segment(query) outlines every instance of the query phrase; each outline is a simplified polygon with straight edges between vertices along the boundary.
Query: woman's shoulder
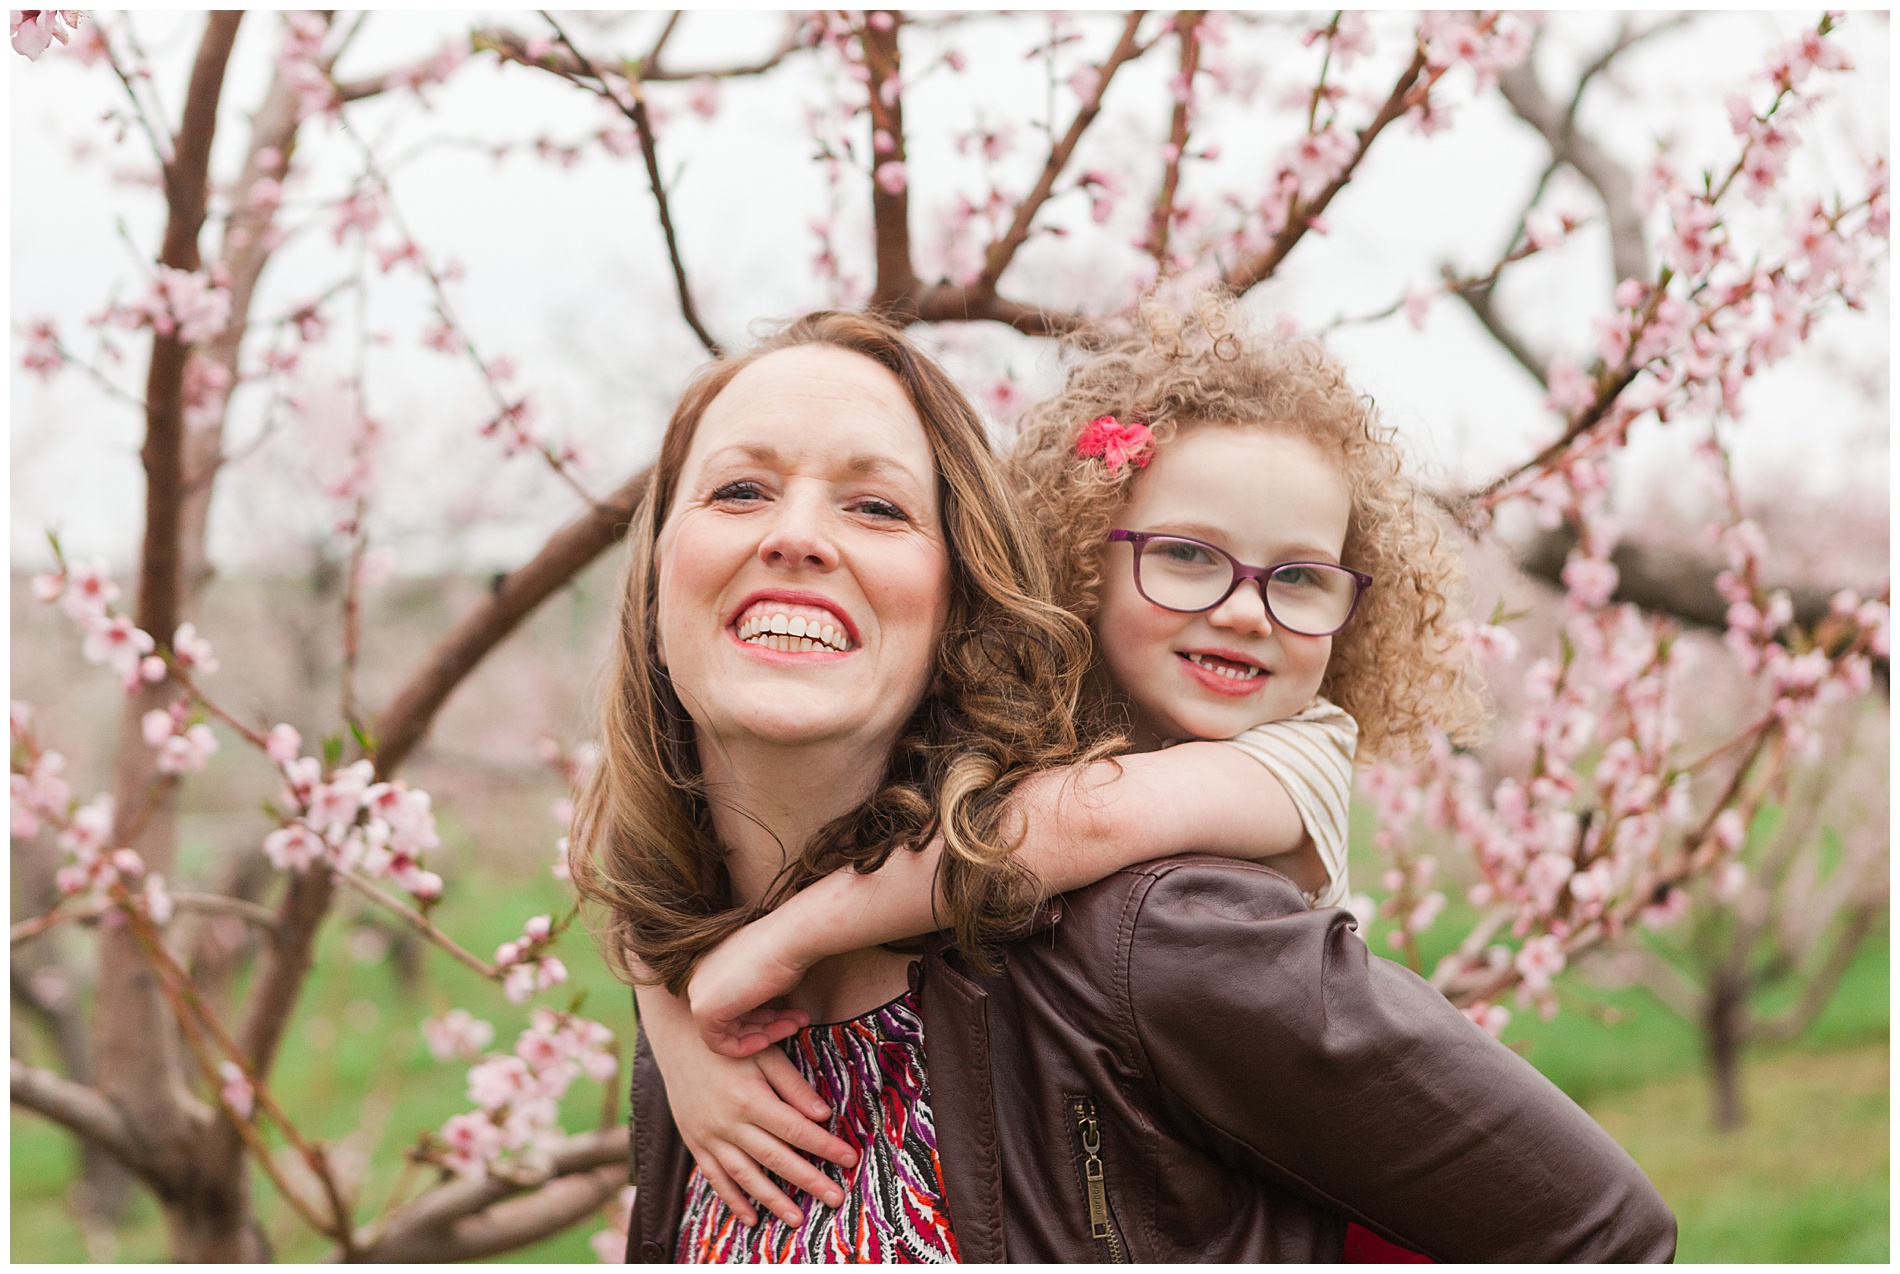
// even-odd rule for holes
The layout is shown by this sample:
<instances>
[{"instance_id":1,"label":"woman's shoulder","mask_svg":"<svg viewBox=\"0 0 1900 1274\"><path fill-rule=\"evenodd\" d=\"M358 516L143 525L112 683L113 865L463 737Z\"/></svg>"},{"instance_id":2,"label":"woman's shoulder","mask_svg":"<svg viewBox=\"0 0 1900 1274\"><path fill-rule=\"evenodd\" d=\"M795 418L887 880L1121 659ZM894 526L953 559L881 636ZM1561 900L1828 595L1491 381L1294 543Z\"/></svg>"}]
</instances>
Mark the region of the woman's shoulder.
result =
<instances>
[{"instance_id":1,"label":"woman's shoulder","mask_svg":"<svg viewBox=\"0 0 1900 1274\"><path fill-rule=\"evenodd\" d=\"M1181 854L1137 864L1046 903L1038 929L1059 924L1069 940L1098 948L1109 944L1128 952L1137 940L1160 930L1185 931L1190 941L1195 928L1226 930L1235 924L1315 915L1296 884L1280 871L1261 863L1205 854Z\"/></svg>"}]
</instances>

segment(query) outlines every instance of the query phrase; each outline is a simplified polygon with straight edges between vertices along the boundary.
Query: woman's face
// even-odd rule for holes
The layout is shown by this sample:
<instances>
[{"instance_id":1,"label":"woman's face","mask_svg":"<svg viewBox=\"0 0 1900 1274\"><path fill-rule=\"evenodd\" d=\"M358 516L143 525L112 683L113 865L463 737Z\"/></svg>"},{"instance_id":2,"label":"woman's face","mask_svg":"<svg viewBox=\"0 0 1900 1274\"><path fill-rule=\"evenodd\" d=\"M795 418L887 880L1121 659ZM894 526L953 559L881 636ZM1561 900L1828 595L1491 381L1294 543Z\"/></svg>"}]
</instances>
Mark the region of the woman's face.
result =
<instances>
[{"instance_id":1,"label":"woman's face","mask_svg":"<svg viewBox=\"0 0 1900 1274\"><path fill-rule=\"evenodd\" d=\"M933 456L920 421L895 375L860 354L817 344L773 352L742 369L706 409L684 461L657 545L659 654L682 701L702 733L728 745L745 740L789 747L840 743L886 752L927 690L948 610L951 583Z\"/></svg>"}]
</instances>

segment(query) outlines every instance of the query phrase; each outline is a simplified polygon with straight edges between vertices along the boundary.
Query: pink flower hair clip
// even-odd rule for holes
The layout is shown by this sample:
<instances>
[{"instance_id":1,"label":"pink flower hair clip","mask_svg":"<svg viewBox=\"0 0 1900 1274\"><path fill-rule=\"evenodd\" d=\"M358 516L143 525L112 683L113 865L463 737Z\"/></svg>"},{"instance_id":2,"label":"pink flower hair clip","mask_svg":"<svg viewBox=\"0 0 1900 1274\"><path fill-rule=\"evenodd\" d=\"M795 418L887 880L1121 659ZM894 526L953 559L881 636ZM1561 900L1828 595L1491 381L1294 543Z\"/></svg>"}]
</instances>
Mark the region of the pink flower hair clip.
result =
<instances>
[{"instance_id":1,"label":"pink flower hair clip","mask_svg":"<svg viewBox=\"0 0 1900 1274\"><path fill-rule=\"evenodd\" d=\"M1092 421L1077 440L1075 451L1078 457L1099 457L1104 461L1111 476L1117 474L1124 462L1139 468L1145 468L1152 457L1153 435L1146 425L1138 423L1124 424L1112 415L1104 415Z\"/></svg>"}]
</instances>

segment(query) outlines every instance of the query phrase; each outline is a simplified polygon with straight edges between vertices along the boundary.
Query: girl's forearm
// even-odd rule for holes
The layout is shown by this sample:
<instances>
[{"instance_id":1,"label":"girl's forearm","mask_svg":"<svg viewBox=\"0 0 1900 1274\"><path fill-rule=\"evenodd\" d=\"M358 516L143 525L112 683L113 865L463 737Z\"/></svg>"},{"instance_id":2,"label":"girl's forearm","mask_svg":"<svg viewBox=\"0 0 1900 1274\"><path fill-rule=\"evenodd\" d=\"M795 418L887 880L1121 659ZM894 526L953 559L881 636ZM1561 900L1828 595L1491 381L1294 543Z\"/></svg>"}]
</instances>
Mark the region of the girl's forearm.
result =
<instances>
[{"instance_id":1,"label":"girl's forearm","mask_svg":"<svg viewBox=\"0 0 1900 1274\"><path fill-rule=\"evenodd\" d=\"M1128 866L1177 853L1200 852L1255 859L1297 851L1306 837L1300 817L1278 782L1254 760L1232 748L1213 743L1189 743L1165 750L1033 775L1021 784L1010 805L1021 839L1015 857L1052 894L1088 885ZM928 934L940 927L936 877L942 847L936 842L918 852L898 851L877 871L864 876L846 868L812 885L759 921L786 964L805 969L826 957Z\"/></svg>"}]
</instances>

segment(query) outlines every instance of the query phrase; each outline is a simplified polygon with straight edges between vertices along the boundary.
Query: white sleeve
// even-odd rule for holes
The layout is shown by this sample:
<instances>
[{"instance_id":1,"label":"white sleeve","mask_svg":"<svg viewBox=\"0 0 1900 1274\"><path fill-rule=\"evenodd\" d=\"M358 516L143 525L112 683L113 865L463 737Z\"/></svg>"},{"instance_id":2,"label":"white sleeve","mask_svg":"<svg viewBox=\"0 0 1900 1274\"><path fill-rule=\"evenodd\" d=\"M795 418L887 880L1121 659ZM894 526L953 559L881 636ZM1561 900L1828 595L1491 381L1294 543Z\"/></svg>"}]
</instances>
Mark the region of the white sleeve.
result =
<instances>
[{"instance_id":1,"label":"white sleeve","mask_svg":"<svg viewBox=\"0 0 1900 1274\"><path fill-rule=\"evenodd\" d=\"M1315 907L1343 905L1348 895L1347 836L1353 760L1356 748L1357 725L1347 713L1322 699L1294 717L1253 727L1227 742L1259 761L1281 784L1298 811L1327 872L1328 884L1306 898Z\"/></svg>"}]
</instances>

